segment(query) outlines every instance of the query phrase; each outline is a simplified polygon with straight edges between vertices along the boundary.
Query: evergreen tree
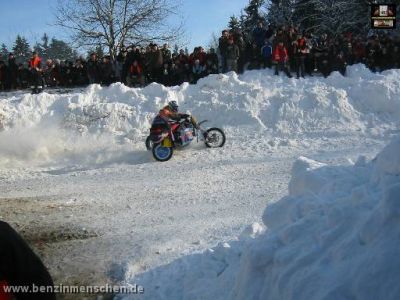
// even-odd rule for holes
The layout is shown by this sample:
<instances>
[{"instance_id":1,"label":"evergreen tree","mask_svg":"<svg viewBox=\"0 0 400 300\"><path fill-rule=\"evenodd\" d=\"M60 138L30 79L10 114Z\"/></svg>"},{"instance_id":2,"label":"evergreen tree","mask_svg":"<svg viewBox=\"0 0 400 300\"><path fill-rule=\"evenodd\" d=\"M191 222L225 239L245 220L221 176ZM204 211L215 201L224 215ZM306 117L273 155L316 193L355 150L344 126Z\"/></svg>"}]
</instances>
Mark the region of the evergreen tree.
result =
<instances>
[{"instance_id":1,"label":"evergreen tree","mask_svg":"<svg viewBox=\"0 0 400 300\"><path fill-rule=\"evenodd\" d=\"M43 59L47 60L49 57L49 56L48 52L50 47L49 44L49 38L47 34L45 32L42 38L41 49L42 53L40 53L40 55Z\"/></svg>"},{"instance_id":2,"label":"evergreen tree","mask_svg":"<svg viewBox=\"0 0 400 300\"><path fill-rule=\"evenodd\" d=\"M244 9L245 14L244 17L242 30L246 32L245 33L249 34L257 25L260 21L264 21L265 19L264 14L261 10L265 2L264 0L250 0L249 3Z\"/></svg>"},{"instance_id":3,"label":"evergreen tree","mask_svg":"<svg viewBox=\"0 0 400 300\"><path fill-rule=\"evenodd\" d=\"M37 52L39 56L39 57L43 58L43 51L42 46L41 44L37 42L33 47L33 51Z\"/></svg>"},{"instance_id":4,"label":"evergreen tree","mask_svg":"<svg viewBox=\"0 0 400 300\"><path fill-rule=\"evenodd\" d=\"M52 38L49 46L47 50L47 54L49 58L55 59L66 60L72 60L76 59L77 55L77 53L65 42L64 41L53 38Z\"/></svg>"},{"instance_id":5,"label":"evergreen tree","mask_svg":"<svg viewBox=\"0 0 400 300\"><path fill-rule=\"evenodd\" d=\"M8 58L8 56L9 52L7 47L4 43L1 45L0 56L0 60L6 61Z\"/></svg>"},{"instance_id":6,"label":"evergreen tree","mask_svg":"<svg viewBox=\"0 0 400 300\"><path fill-rule=\"evenodd\" d=\"M102 46L101 45L97 45L99 46L95 46L97 47L93 49L93 48L88 51L88 56L89 56L93 53L95 53L97 57L98 58L102 58L104 55L104 51Z\"/></svg>"},{"instance_id":7,"label":"evergreen tree","mask_svg":"<svg viewBox=\"0 0 400 300\"><path fill-rule=\"evenodd\" d=\"M234 31L238 29L240 29L240 23L236 16L235 17L234 15L230 17L230 20L228 24L228 28L232 31Z\"/></svg>"},{"instance_id":8,"label":"evergreen tree","mask_svg":"<svg viewBox=\"0 0 400 300\"><path fill-rule=\"evenodd\" d=\"M30 46L26 39L24 38L19 35L18 34L15 42L13 48L12 47L15 56L18 63L24 63L28 61L31 55L31 51Z\"/></svg>"}]
</instances>

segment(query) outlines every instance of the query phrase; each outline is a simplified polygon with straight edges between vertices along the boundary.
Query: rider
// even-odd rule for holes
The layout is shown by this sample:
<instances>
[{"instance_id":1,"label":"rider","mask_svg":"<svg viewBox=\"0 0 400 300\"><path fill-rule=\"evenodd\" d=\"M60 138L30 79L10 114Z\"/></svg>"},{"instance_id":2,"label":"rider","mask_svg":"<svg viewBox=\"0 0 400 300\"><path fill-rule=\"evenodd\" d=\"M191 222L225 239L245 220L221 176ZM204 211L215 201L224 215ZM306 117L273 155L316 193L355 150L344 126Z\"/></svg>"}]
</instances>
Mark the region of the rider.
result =
<instances>
[{"instance_id":1,"label":"rider","mask_svg":"<svg viewBox=\"0 0 400 300\"><path fill-rule=\"evenodd\" d=\"M182 119L189 118L190 116L191 115L179 113L179 107L176 101L170 101L167 105L160 110L158 116L162 118L166 121L172 120L173 121L178 121Z\"/></svg>"},{"instance_id":2,"label":"rider","mask_svg":"<svg viewBox=\"0 0 400 300\"><path fill-rule=\"evenodd\" d=\"M158 115L154 118L153 125L168 124L179 122L180 120L185 119L191 120L193 124L196 128L197 124L197 123L194 118L195 117L190 116L189 114L179 113L179 107L176 101L170 101L169 103L160 110Z\"/></svg>"},{"instance_id":3,"label":"rider","mask_svg":"<svg viewBox=\"0 0 400 300\"><path fill-rule=\"evenodd\" d=\"M184 119L188 120L192 122L193 126L197 127L197 123L194 117L190 116L189 114L179 113L179 107L176 101L170 101L167 105L160 110L158 114L153 121L152 128L157 128L161 127L174 130L172 132L177 132L180 126L170 126L173 124L177 124L180 120Z\"/></svg>"}]
</instances>

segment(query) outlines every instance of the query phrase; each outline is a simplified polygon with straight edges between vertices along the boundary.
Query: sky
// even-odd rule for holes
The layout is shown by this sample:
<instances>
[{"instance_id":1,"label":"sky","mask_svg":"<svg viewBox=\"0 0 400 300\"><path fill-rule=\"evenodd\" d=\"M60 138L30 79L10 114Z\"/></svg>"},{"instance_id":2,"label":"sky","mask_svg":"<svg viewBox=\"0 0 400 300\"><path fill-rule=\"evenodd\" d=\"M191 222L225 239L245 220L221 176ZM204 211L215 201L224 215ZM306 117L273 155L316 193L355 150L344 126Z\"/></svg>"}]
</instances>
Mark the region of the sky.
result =
<instances>
[{"instance_id":1,"label":"sky","mask_svg":"<svg viewBox=\"0 0 400 300\"><path fill-rule=\"evenodd\" d=\"M56 0L0 0L0 44L4 43L10 48L15 40L16 35L19 34L26 37L31 44L40 41L40 37L46 32L51 37L55 37L59 39L68 39L68 34L62 29L53 25L54 21L52 10L56 4ZM183 5L180 12L184 20L186 33L184 41L187 43L187 47L191 50L196 46L202 46L207 47L210 43L213 32L219 37L222 29L228 24L230 15L239 15L241 10L247 5L248 0L181 0Z\"/></svg>"}]
</instances>

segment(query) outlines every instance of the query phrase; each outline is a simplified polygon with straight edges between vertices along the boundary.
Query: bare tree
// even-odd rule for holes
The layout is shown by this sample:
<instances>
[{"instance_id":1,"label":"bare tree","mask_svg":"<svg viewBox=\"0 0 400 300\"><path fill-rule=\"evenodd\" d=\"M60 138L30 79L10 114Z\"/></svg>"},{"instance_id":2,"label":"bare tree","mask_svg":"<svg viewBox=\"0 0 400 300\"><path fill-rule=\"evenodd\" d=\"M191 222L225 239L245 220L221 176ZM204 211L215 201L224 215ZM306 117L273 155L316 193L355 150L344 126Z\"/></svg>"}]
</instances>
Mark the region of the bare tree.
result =
<instances>
[{"instance_id":1,"label":"bare tree","mask_svg":"<svg viewBox=\"0 0 400 300\"><path fill-rule=\"evenodd\" d=\"M208 48L210 49L212 48L217 50L219 46L219 40L215 33L216 32L213 32L210 40L208 44Z\"/></svg>"},{"instance_id":2,"label":"bare tree","mask_svg":"<svg viewBox=\"0 0 400 300\"><path fill-rule=\"evenodd\" d=\"M126 43L141 43L153 41L171 41L177 39L182 31L182 23L175 26L170 26L167 21L172 15L177 14L179 5L178 1L168 0L57 0L57 6L55 10L56 24L71 31L73 41L80 46L96 46L101 45L107 48L110 56L114 58L118 49Z\"/></svg>"}]
</instances>

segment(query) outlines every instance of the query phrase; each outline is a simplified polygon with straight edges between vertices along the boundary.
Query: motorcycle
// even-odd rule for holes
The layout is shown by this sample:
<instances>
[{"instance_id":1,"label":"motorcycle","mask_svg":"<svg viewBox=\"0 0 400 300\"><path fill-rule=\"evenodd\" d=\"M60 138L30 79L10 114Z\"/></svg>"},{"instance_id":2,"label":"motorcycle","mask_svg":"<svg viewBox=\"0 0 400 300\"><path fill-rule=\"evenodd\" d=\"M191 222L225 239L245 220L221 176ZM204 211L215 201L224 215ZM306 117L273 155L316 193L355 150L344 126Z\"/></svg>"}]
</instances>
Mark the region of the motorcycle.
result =
<instances>
[{"instance_id":1,"label":"motorcycle","mask_svg":"<svg viewBox=\"0 0 400 300\"><path fill-rule=\"evenodd\" d=\"M174 149L188 146L197 136L197 141L200 140L204 141L205 145L210 148L216 148L224 146L226 139L224 132L220 128L213 127L206 129L201 126L208 121L206 120L198 123L194 122L190 116L189 118L185 118L176 123L171 124L170 128L152 128L149 135L146 140L146 148L152 151L153 156L157 161L164 162L169 160L173 155Z\"/></svg>"}]
</instances>

